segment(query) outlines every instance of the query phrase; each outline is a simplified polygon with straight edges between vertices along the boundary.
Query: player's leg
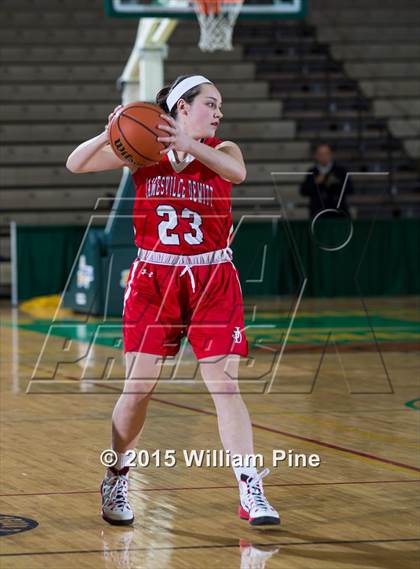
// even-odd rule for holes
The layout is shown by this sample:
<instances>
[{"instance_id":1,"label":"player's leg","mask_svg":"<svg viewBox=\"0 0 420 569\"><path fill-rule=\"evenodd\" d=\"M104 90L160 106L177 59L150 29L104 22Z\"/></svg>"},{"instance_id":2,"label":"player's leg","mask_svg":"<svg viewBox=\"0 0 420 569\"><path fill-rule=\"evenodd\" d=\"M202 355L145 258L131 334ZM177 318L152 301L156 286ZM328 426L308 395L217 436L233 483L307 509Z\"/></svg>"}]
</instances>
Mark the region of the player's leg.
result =
<instances>
[{"instance_id":1,"label":"player's leg","mask_svg":"<svg viewBox=\"0 0 420 569\"><path fill-rule=\"evenodd\" d=\"M232 353L232 355L222 357L218 356L200 359L200 371L207 388L214 402L217 414L219 434L224 447L233 454L250 455L254 454L252 427L248 411L240 393L238 382L239 356ZM252 472L245 469L244 474L251 474Z\"/></svg>"},{"instance_id":2,"label":"player's leg","mask_svg":"<svg viewBox=\"0 0 420 569\"><path fill-rule=\"evenodd\" d=\"M239 454L243 456L253 454L253 443L252 426L249 414L241 395L238 382L239 356L231 354L227 356L216 356L200 359L200 370L204 381L212 397L216 408L220 437L224 448L234 454ZM272 525L280 523L279 515L265 497L262 485L262 479L268 472L267 468L259 475L254 465L233 468L239 484L240 498L239 516L249 521L251 525Z\"/></svg>"},{"instance_id":3,"label":"player's leg","mask_svg":"<svg viewBox=\"0 0 420 569\"><path fill-rule=\"evenodd\" d=\"M159 377L161 369L161 357L156 355L130 352L126 354L126 378L124 389L115 406L112 417L112 447L120 456L128 450L134 448L144 426L148 404ZM125 464L119 463L118 465L121 469Z\"/></svg>"},{"instance_id":4,"label":"player's leg","mask_svg":"<svg viewBox=\"0 0 420 569\"><path fill-rule=\"evenodd\" d=\"M112 418L112 443L118 459L114 467L108 469L101 487L102 501L102 514L105 520L112 524L125 525L132 523L134 516L128 501L128 470L126 452L135 447L145 421L149 400L160 375L163 357L177 354L183 327L180 315L177 294L179 287L169 287L177 273L171 267L142 263L137 258L131 269L124 298L123 328L124 348L126 355L126 378L124 389L115 406ZM162 299L161 290L168 290Z\"/></svg>"},{"instance_id":5,"label":"player's leg","mask_svg":"<svg viewBox=\"0 0 420 569\"><path fill-rule=\"evenodd\" d=\"M244 330L244 315L242 295L236 270L230 261L224 263L193 268L199 288L196 295L192 298L193 312L188 332L188 338L200 363L200 368L203 379L213 399L217 412L220 437L225 448L234 454L246 455L254 453L251 423L248 412L241 395L238 384L239 357L247 355L247 342ZM256 469L235 472L239 481L241 474L254 474ZM219 354L230 354L229 357Z\"/></svg>"},{"instance_id":6,"label":"player's leg","mask_svg":"<svg viewBox=\"0 0 420 569\"><path fill-rule=\"evenodd\" d=\"M150 398L161 372L161 357L149 354L131 352L126 354L126 377L123 392L116 403L112 417L112 438L113 450L117 452L118 460L114 467L108 468L101 486L102 504L102 516L108 522L114 525L127 525L133 523L134 515L128 500L128 466L126 466L126 451L135 448L139 436L143 428Z\"/></svg>"}]
</instances>

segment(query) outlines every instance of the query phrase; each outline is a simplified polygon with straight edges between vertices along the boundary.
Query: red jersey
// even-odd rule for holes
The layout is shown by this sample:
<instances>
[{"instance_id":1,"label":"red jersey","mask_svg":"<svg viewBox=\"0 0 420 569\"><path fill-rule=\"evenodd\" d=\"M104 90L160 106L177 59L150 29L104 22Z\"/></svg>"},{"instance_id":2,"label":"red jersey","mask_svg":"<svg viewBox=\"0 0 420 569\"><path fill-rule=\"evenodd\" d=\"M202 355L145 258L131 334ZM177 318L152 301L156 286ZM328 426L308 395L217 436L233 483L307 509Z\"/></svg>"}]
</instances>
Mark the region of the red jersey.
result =
<instances>
[{"instance_id":1,"label":"red jersey","mask_svg":"<svg viewBox=\"0 0 420 569\"><path fill-rule=\"evenodd\" d=\"M178 164L165 155L159 163L138 169L133 175L136 192L136 197L133 211L134 219L135 245L140 248L181 255L193 255L225 248L229 245L229 238L232 226L231 205L231 182L227 181L196 159ZM213 148L222 142L217 138L206 138L203 143Z\"/></svg>"}]
</instances>

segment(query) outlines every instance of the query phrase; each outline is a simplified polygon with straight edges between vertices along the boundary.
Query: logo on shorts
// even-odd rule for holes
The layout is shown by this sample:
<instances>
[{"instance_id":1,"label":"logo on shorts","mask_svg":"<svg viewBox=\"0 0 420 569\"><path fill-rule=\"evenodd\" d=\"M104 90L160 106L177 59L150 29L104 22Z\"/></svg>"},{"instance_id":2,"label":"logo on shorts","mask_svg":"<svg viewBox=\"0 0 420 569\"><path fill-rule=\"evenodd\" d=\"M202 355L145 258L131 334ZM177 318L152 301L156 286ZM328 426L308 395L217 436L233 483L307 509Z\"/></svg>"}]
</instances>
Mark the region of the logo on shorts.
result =
<instances>
[{"instance_id":1,"label":"logo on shorts","mask_svg":"<svg viewBox=\"0 0 420 569\"><path fill-rule=\"evenodd\" d=\"M233 331L232 336L234 343L240 343L242 340L242 334L240 328L241 327L236 326Z\"/></svg>"},{"instance_id":2,"label":"logo on shorts","mask_svg":"<svg viewBox=\"0 0 420 569\"><path fill-rule=\"evenodd\" d=\"M147 269L143 268L141 271L141 275L146 275L150 278L153 277L154 273L153 271L147 271Z\"/></svg>"}]
</instances>

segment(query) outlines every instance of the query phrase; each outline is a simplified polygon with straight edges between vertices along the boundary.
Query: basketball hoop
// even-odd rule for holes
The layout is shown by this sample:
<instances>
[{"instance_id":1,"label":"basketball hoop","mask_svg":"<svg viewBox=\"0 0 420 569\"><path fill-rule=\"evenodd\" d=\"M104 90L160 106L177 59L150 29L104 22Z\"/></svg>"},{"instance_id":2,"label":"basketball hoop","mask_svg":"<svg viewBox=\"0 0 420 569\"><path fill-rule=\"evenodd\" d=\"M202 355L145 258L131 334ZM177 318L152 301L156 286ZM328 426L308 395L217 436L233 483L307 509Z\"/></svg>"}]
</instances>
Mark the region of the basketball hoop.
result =
<instances>
[{"instance_id":1,"label":"basketball hoop","mask_svg":"<svg viewBox=\"0 0 420 569\"><path fill-rule=\"evenodd\" d=\"M193 0L194 9L196 13L200 28L200 35L199 48L203 51L212 52L218 50L228 51L233 49L232 42L233 29L244 0Z\"/></svg>"}]
</instances>

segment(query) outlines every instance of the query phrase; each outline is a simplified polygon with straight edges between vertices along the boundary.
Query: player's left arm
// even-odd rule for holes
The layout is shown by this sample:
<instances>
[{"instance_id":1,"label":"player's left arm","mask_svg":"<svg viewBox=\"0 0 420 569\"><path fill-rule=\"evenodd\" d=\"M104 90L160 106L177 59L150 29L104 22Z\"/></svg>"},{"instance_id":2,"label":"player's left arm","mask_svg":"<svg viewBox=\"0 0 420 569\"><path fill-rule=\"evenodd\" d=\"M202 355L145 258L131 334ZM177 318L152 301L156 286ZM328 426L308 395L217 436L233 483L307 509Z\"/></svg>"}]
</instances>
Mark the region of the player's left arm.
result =
<instances>
[{"instance_id":1,"label":"player's left arm","mask_svg":"<svg viewBox=\"0 0 420 569\"><path fill-rule=\"evenodd\" d=\"M241 178L239 182L231 182L234 183L241 183L245 181L247 174L246 168L242 152L239 146L235 143L231 141L223 141L215 148L217 151L225 153L233 159L237 161L241 168Z\"/></svg>"},{"instance_id":2,"label":"player's left arm","mask_svg":"<svg viewBox=\"0 0 420 569\"><path fill-rule=\"evenodd\" d=\"M242 153L238 145L230 141L224 141L214 148L195 140L192 140L189 152L197 159L226 180L236 184L242 183L246 178L247 173Z\"/></svg>"}]
</instances>

